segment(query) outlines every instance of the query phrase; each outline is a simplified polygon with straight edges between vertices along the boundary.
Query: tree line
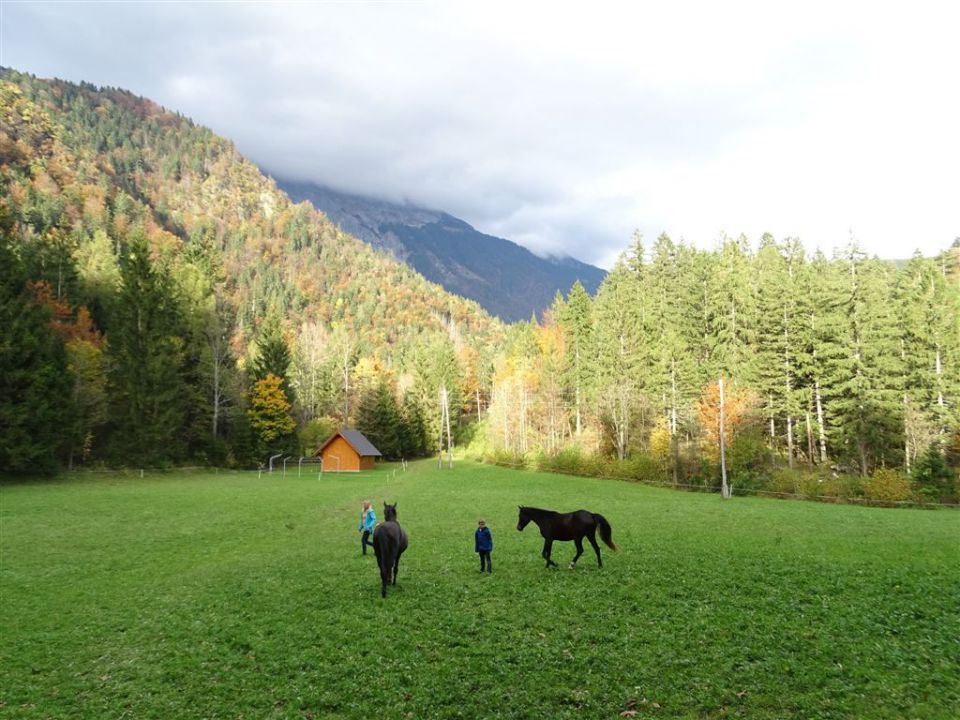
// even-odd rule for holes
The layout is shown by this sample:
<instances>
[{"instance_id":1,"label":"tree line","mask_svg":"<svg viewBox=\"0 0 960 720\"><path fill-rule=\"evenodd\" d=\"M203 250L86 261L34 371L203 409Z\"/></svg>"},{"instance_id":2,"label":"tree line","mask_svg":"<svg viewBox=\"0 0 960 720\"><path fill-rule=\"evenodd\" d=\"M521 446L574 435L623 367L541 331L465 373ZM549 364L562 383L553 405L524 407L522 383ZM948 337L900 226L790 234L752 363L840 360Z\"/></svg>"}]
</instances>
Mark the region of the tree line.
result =
<instances>
[{"instance_id":1,"label":"tree line","mask_svg":"<svg viewBox=\"0 0 960 720\"><path fill-rule=\"evenodd\" d=\"M779 467L804 467L867 475L884 468L936 475L945 496L955 493L948 463L956 467L960 450L960 239L936 258L914 257L901 265L869 257L854 243L829 258L819 251L808 256L797 238L779 242L765 234L754 249L745 237L723 239L714 250L702 250L662 235L648 247L639 238L620 259L592 299L576 284L565 298L559 295L541 322L512 328L505 351L498 356L492 383L486 443L492 450L522 456L531 452L556 453L570 447L623 460L636 456L659 458L674 481L716 473L718 380L724 377L728 390L727 437L732 440L733 464L742 476Z\"/></svg>"},{"instance_id":2,"label":"tree line","mask_svg":"<svg viewBox=\"0 0 960 720\"><path fill-rule=\"evenodd\" d=\"M468 301L446 294L398 263L343 234L307 204L293 205L223 138L130 93L33 78L5 69L0 87L0 313L0 369L8 382L0 392L0 468L23 472L99 464L147 466L191 462L253 467L275 453L308 453L339 425L360 428L389 458L438 452L442 398L446 394L456 443L509 458L587 456L652 465L675 483L715 477L718 378L726 379L731 465L741 486L780 467L868 476L886 468L911 474L950 497L958 452L960 247L897 264L868 257L854 243L832 257L806 252L798 240L726 238L710 251L662 236L649 246L637 238L592 298L578 284L532 321L505 327Z\"/></svg>"}]
</instances>

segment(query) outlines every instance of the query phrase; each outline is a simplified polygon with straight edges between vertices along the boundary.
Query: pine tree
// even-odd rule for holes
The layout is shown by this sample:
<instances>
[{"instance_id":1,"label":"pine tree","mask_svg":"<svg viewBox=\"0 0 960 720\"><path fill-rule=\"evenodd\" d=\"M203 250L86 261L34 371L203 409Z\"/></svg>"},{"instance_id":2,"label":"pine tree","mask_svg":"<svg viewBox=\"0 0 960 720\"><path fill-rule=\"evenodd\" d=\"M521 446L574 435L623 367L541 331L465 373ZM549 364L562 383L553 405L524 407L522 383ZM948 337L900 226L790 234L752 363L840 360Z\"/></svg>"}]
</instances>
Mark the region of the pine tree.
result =
<instances>
[{"instance_id":1,"label":"pine tree","mask_svg":"<svg viewBox=\"0 0 960 720\"><path fill-rule=\"evenodd\" d=\"M35 301L26 290L27 275L20 260L13 250L14 245L7 223L2 223L0 241L0 336L0 433L0 472L55 472L63 438L62 430L70 420L70 381L63 344L50 327L50 311Z\"/></svg>"},{"instance_id":2,"label":"pine tree","mask_svg":"<svg viewBox=\"0 0 960 720\"><path fill-rule=\"evenodd\" d=\"M107 353L111 367L110 390L112 401L113 446L119 458L126 462L162 463L181 458L185 449L181 441L186 414L185 401L188 391L183 375L185 329L169 275L151 262L146 242L141 236L132 241L121 273L121 287L107 339Z\"/></svg>"},{"instance_id":3,"label":"pine tree","mask_svg":"<svg viewBox=\"0 0 960 720\"><path fill-rule=\"evenodd\" d=\"M854 463L864 476L881 464L896 464L902 460L902 399L898 388L902 382L902 363L896 328L890 271L880 261L868 260L854 243L845 252L842 263L833 267L830 291L834 314L830 324L830 349L827 358L827 377L824 391L833 421L830 431L835 451L848 461Z\"/></svg>"},{"instance_id":4,"label":"pine tree","mask_svg":"<svg viewBox=\"0 0 960 720\"><path fill-rule=\"evenodd\" d=\"M633 433L642 407L643 371L648 364L642 349L646 347L643 335L642 310L644 303L641 295L639 273L642 266L636 265L637 271L630 270L626 258L622 258L609 273L598 290L594 306L594 339L597 349L595 389L600 415L619 458L624 459L629 451Z\"/></svg>"},{"instance_id":5,"label":"pine tree","mask_svg":"<svg viewBox=\"0 0 960 720\"><path fill-rule=\"evenodd\" d=\"M708 353L708 366L711 376L726 375L742 386L754 385L756 374L756 365L752 350L755 345L755 331L757 323L754 285L752 281L749 245L745 237L741 237L736 240L725 238L718 255L710 266L706 281L704 304L706 317L706 344Z\"/></svg>"},{"instance_id":6,"label":"pine tree","mask_svg":"<svg viewBox=\"0 0 960 720\"><path fill-rule=\"evenodd\" d=\"M403 454L402 442L401 415L395 399L386 383L382 380L366 387L361 396L357 411L356 426L377 448L385 458L400 458Z\"/></svg>"},{"instance_id":7,"label":"pine tree","mask_svg":"<svg viewBox=\"0 0 960 720\"><path fill-rule=\"evenodd\" d=\"M283 336L279 320L276 314L271 313L265 322L257 342L256 354L251 366L253 379L260 380L271 374L281 379L281 387L289 399L293 399L288 377L291 360L289 348Z\"/></svg>"},{"instance_id":8,"label":"pine tree","mask_svg":"<svg viewBox=\"0 0 960 720\"><path fill-rule=\"evenodd\" d=\"M797 241L792 240L779 247L768 233L761 240L760 247L754 260L757 307L755 366L755 381L769 424L770 444L777 442L779 425L785 437L788 463L792 468L797 440L798 418L802 411L798 372L803 362L799 357L801 350L798 312L799 282L802 275L803 252Z\"/></svg>"},{"instance_id":9,"label":"pine tree","mask_svg":"<svg viewBox=\"0 0 960 720\"><path fill-rule=\"evenodd\" d=\"M408 392L405 396L401 409L401 418L399 434L401 457L408 458L420 457L426 454L429 447L425 424L420 407L412 393Z\"/></svg>"},{"instance_id":10,"label":"pine tree","mask_svg":"<svg viewBox=\"0 0 960 720\"><path fill-rule=\"evenodd\" d=\"M575 431L578 438L582 432L584 423L584 410L590 389L590 381L595 375L595 346L593 340L593 323L591 299L578 279L570 290L564 310L559 320L564 332L567 351L567 364L566 371L568 386L572 389L575 418Z\"/></svg>"}]
</instances>

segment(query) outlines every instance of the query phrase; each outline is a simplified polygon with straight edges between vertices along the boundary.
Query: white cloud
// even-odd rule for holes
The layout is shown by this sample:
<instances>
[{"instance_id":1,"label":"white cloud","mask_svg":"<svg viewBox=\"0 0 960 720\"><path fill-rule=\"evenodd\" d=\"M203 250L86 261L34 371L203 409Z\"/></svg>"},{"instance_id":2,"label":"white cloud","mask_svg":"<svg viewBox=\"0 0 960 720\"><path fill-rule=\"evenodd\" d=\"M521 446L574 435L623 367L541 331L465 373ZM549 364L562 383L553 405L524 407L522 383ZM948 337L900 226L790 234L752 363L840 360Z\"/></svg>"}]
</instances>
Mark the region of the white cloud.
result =
<instances>
[{"instance_id":1,"label":"white cloud","mask_svg":"<svg viewBox=\"0 0 960 720\"><path fill-rule=\"evenodd\" d=\"M272 170L348 189L437 207L544 253L563 253L608 266L639 228L650 240L662 231L707 247L722 233L799 235L808 247L843 245L852 231L867 249L887 258L938 251L960 234L960 141L954 127L959 113L953 33L960 16L950 5L912 3L909 10L865 4L806 3L786 9L771 3L546 4L130 4L5 4L0 62L35 74L121 86L175 108L236 141L241 151Z\"/></svg>"}]
</instances>

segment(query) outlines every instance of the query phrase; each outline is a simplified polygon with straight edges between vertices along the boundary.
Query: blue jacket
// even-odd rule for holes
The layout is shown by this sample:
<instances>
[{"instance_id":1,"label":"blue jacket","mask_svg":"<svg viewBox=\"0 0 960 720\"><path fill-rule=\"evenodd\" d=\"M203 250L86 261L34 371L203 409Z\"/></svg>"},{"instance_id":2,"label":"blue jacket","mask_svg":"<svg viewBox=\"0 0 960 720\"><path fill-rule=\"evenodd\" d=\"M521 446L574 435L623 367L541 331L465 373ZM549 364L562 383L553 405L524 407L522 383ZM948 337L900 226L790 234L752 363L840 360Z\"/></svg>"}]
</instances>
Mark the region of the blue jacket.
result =
<instances>
[{"instance_id":1,"label":"blue jacket","mask_svg":"<svg viewBox=\"0 0 960 720\"><path fill-rule=\"evenodd\" d=\"M491 533L489 529L485 527L483 528L477 528L475 535L475 552L490 552L493 548L493 542Z\"/></svg>"},{"instance_id":2,"label":"blue jacket","mask_svg":"<svg viewBox=\"0 0 960 720\"><path fill-rule=\"evenodd\" d=\"M366 513L362 513L358 530L365 530L369 532L373 532L376 522L376 516L372 506Z\"/></svg>"}]
</instances>

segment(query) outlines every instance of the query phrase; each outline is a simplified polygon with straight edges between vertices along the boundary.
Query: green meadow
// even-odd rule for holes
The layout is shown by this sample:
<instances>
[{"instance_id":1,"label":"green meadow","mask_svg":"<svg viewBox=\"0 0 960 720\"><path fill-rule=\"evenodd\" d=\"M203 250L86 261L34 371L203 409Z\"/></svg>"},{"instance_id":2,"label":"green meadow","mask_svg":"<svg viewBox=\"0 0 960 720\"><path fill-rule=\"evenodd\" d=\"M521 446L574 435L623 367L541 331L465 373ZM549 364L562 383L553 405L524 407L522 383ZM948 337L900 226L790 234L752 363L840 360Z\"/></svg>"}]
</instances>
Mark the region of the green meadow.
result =
<instances>
[{"instance_id":1,"label":"green meadow","mask_svg":"<svg viewBox=\"0 0 960 720\"><path fill-rule=\"evenodd\" d=\"M353 476L239 473L186 473L77 476L0 485L0 717L21 718L944 718L960 717L960 512L949 510L899 510L683 493L622 482L515 471L461 462L451 471L422 462ZM589 546L575 571L567 569L572 543L554 544L560 570L544 570L537 528L516 531L517 504L602 513L612 523L617 554L602 546L605 565L599 570ZM361 556L356 524L363 498L398 503L399 521L410 535L410 549L401 559L398 584L381 600L375 558ZM494 535L493 575L480 575L472 534L481 515Z\"/></svg>"}]
</instances>

